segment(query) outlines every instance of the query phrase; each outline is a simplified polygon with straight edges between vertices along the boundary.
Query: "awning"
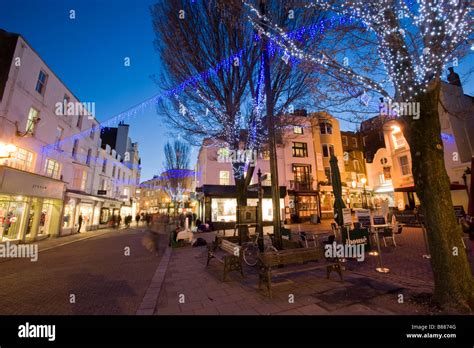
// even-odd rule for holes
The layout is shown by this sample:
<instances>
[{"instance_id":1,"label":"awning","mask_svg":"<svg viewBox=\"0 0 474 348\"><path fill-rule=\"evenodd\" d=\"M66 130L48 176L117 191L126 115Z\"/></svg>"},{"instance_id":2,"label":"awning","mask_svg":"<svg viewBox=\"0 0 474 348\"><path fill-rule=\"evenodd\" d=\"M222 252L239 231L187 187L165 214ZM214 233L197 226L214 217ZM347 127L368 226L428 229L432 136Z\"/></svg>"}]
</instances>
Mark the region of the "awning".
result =
<instances>
[{"instance_id":1,"label":"awning","mask_svg":"<svg viewBox=\"0 0 474 348\"><path fill-rule=\"evenodd\" d=\"M405 187L399 187L394 189L394 192L415 192L415 186L409 186ZM466 188L466 186L461 184L451 183L450 186L450 190L454 191L455 190L465 190Z\"/></svg>"}]
</instances>

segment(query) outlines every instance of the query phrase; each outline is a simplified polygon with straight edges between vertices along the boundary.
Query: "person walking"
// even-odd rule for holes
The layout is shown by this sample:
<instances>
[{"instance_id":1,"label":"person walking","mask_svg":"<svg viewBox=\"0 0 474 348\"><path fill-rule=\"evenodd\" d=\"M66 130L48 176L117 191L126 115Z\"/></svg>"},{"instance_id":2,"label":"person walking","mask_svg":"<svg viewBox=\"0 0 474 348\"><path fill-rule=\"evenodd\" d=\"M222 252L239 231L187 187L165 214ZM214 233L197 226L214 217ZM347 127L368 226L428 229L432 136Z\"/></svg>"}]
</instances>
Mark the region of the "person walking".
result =
<instances>
[{"instance_id":1,"label":"person walking","mask_svg":"<svg viewBox=\"0 0 474 348\"><path fill-rule=\"evenodd\" d=\"M78 228L77 233L81 233L80 232L82 225L83 221L83 217L81 213L78 218Z\"/></svg>"},{"instance_id":2,"label":"person walking","mask_svg":"<svg viewBox=\"0 0 474 348\"><path fill-rule=\"evenodd\" d=\"M137 212L135 219L137 227L139 226L140 218L140 216Z\"/></svg>"}]
</instances>

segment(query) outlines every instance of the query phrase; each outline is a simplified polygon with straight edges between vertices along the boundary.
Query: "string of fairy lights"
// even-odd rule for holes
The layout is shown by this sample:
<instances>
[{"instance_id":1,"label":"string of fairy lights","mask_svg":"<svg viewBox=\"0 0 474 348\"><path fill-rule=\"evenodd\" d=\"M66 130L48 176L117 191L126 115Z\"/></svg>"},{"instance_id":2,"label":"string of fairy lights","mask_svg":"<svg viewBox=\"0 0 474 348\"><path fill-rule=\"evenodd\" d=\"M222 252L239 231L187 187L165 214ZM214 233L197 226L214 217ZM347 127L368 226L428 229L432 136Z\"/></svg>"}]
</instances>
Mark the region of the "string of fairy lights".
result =
<instances>
[{"instance_id":1,"label":"string of fairy lights","mask_svg":"<svg viewBox=\"0 0 474 348\"><path fill-rule=\"evenodd\" d=\"M308 61L332 69L336 69L366 88L377 92L390 99L389 95L380 84L368 77L361 75L322 52L315 55L304 51L299 44L308 36L310 41L317 35L323 34L327 29L346 24L352 24L356 21L375 33L380 42L379 53L388 73L388 78L399 92L402 99L408 101L426 88L433 75L441 73L432 69L448 62L450 58L450 53L472 33L472 20L467 20L471 8L457 0L443 1L415 0L409 5L403 0L398 1L398 23L410 20L412 24L420 28L421 34L428 38L424 48L418 48L420 54L417 60L410 60L408 47L405 41L406 33L401 27L387 20L386 15L393 1L382 0L368 6L366 1L339 1L337 7L332 1L316 0L306 4L307 8L315 7L337 14L308 27L303 27L288 33L259 12L253 5L244 0L243 4L248 7L250 13L247 18L256 30L255 41L259 41L262 34L269 38L269 55L280 54L285 63L303 61ZM65 138L58 142L44 146L44 152L56 151L61 145L90 136L91 132L114 126L122 121L127 121L138 114L166 99L173 98L177 101L180 110L197 125L203 116L194 113L186 107L179 97L187 88L193 88L196 94L206 107L206 118L210 111L222 125L227 116L211 101L200 92L198 85L217 75L219 71L235 68L233 64L236 58L241 60L245 50L240 50L216 65L189 78L174 88L160 93L92 127L81 132ZM238 139L241 128L249 126L248 148L255 148L261 140L261 123L265 97L263 78L263 70L260 66L257 84L257 92L252 104L252 113L249 124L245 125L243 116L240 112L235 115L233 124L223 130L216 141ZM395 52L390 49L390 41L396 38L402 42L401 49ZM407 69L407 63L413 64L412 69Z\"/></svg>"},{"instance_id":2,"label":"string of fairy lights","mask_svg":"<svg viewBox=\"0 0 474 348\"><path fill-rule=\"evenodd\" d=\"M217 75L220 70L233 68L233 64L236 58L241 60L245 50L241 49L229 57L224 59L215 66L208 69L189 78L174 88L157 94L106 120L73 135L64 138L57 142L43 146L43 153L48 155L52 152L58 152L58 148L63 148L65 144L72 143L76 140L87 138L93 133L101 131L105 128L115 126L121 122L129 120L150 107L156 105L160 102L165 99L173 98L178 101L179 109L184 111L191 120L196 121L199 116L191 112L179 99L179 95L184 92L187 88L195 87L200 83L204 82L212 77ZM263 69L260 69L258 85L256 98L253 101L253 110L252 121L249 128L248 148L254 148L261 140L261 121L265 98L263 78ZM309 27L302 27L285 35L296 39L300 39L304 33L309 33L311 38L318 34L323 34L327 28L346 23L346 19L340 19L339 16L333 16ZM223 138L232 139L232 136L238 136L241 125L242 115L237 116L235 125L229 129L223 129L224 133L215 140L215 143L221 143ZM226 117L222 111L200 93L198 88L193 88L200 99L207 105L206 116L210 109L214 116L221 118ZM268 46L270 56L282 51L279 46L270 41ZM256 34L254 40L259 42L259 35ZM62 155L68 154L63 150L59 153ZM212 144L202 146L216 146Z\"/></svg>"},{"instance_id":3,"label":"string of fairy lights","mask_svg":"<svg viewBox=\"0 0 474 348\"><path fill-rule=\"evenodd\" d=\"M398 14L393 7L393 1L382 0L369 5L366 1L346 1L332 2L317 0L306 5L307 8L315 7L324 10L338 13L361 21L365 27L374 32L379 41L379 55L386 68L389 79L393 84L401 99L407 101L413 100L421 92L425 92L432 78L441 74L442 67L450 61L453 50L467 40L472 31L472 19L468 16L472 9L464 2L455 0L434 2L425 0L417 0L410 7L403 1L399 1ZM281 47L284 51L284 56L296 57L317 64L334 69L376 91L387 97L388 93L377 83L370 78L361 75L329 58L324 52L318 52L319 56L305 52L299 48L296 42L280 27L258 11L252 4L244 1L250 12L256 16L257 20L248 15L248 19L257 30ZM408 19L413 20L405 26L413 25L419 28L424 41L424 47L419 47L414 53L418 59L411 59L410 51L405 39L407 35L401 24ZM395 39L401 44L395 51L392 44ZM261 21L265 22L265 27L270 28L266 30L261 25ZM275 36L271 31L276 32Z\"/></svg>"}]
</instances>

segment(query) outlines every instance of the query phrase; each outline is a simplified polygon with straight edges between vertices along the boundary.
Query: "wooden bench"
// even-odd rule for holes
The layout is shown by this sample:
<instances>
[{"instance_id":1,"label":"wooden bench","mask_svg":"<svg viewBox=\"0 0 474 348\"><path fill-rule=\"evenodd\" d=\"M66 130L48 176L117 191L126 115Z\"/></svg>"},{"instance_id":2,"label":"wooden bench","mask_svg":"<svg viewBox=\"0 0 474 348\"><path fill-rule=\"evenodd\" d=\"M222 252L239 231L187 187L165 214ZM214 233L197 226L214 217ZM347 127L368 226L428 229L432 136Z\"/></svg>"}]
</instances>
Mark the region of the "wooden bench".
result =
<instances>
[{"instance_id":1,"label":"wooden bench","mask_svg":"<svg viewBox=\"0 0 474 348\"><path fill-rule=\"evenodd\" d=\"M220 237L216 237L216 240L212 244L208 246L208 250L207 267L211 259L215 259L223 264L223 281L226 281L226 277L228 272L233 271L239 271L242 277L244 277L242 265L242 258L241 247L237 244L227 239Z\"/></svg>"},{"instance_id":2,"label":"wooden bench","mask_svg":"<svg viewBox=\"0 0 474 348\"><path fill-rule=\"evenodd\" d=\"M272 298L271 281L272 276L276 276L306 271L326 267L328 280L332 271L336 271L343 282L342 270L339 259L326 259L324 255L324 250L322 246L317 247L292 249L273 252L267 252L259 255L259 290L261 290L262 282L266 284L269 296ZM300 265L313 261L318 261L318 264L308 264L302 267L277 268L281 265L285 266L294 265Z\"/></svg>"}]
</instances>

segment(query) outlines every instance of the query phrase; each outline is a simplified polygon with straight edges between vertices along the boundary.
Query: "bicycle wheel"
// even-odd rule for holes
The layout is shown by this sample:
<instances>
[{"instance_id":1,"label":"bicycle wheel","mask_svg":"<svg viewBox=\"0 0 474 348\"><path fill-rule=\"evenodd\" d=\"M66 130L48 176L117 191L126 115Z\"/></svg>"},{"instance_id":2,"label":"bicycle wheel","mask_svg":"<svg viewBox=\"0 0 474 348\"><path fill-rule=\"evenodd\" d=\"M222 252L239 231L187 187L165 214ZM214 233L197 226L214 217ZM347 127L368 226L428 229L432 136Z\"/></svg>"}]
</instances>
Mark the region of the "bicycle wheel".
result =
<instances>
[{"instance_id":1,"label":"bicycle wheel","mask_svg":"<svg viewBox=\"0 0 474 348\"><path fill-rule=\"evenodd\" d=\"M254 266L257 264L258 260L259 249L257 245L253 243L248 243L245 247L243 251L243 258L245 263L250 266Z\"/></svg>"}]
</instances>

